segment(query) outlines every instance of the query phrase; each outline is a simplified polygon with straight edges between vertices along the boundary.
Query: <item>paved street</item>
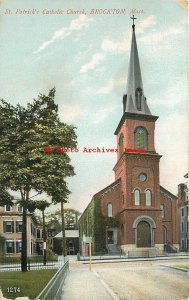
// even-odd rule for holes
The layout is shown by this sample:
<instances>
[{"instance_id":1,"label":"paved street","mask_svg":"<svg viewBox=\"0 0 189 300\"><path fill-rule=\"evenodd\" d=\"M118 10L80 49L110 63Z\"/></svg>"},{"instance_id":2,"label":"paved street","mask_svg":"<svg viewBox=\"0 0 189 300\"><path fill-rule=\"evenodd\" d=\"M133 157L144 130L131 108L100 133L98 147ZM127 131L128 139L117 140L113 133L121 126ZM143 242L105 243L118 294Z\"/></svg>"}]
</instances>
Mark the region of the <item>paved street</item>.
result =
<instances>
[{"instance_id":1,"label":"paved street","mask_svg":"<svg viewBox=\"0 0 189 300\"><path fill-rule=\"evenodd\" d=\"M183 261L175 261L177 260L169 262L165 261L155 262L144 262L113 264L107 264L103 266L97 265L94 267L100 276L110 287L117 295L119 299L124 300L175 300L188 299L188 273L160 266L160 264L164 265L187 264L187 260Z\"/></svg>"},{"instance_id":2,"label":"paved street","mask_svg":"<svg viewBox=\"0 0 189 300\"><path fill-rule=\"evenodd\" d=\"M111 300L113 299L109 293L108 292L108 291L102 283L100 278L96 276L96 274L92 271L90 272L89 270L85 269L72 269L67 276L64 285L63 289L62 300Z\"/></svg>"},{"instance_id":3,"label":"paved street","mask_svg":"<svg viewBox=\"0 0 189 300\"><path fill-rule=\"evenodd\" d=\"M166 267L168 265L188 265L188 259L175 259L170 261L165 260L157 261L118 262L110 263L103 263L93 264L92 268L93 272L88 271L88 265L86 265L81 262L70 262L70 272L66 279L63 289L63 300L88 299L96 300L97 299L107 300L111 299L130 300L187 300L189 295L188 282L188 276L187 272L176 270Z\"/></svg>"}]
</instances>

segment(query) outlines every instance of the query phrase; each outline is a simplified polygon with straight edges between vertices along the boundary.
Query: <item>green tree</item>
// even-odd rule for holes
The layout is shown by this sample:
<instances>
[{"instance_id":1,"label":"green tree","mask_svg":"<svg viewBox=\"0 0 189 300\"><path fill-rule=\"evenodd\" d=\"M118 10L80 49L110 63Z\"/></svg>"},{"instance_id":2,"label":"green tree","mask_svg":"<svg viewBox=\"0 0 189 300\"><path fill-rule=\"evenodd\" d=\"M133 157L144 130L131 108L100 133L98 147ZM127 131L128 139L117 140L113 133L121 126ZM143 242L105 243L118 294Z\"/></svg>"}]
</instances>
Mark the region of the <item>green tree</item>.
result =
<instances>
[{"instance_id":1,"label":"green tree","mask_svg":"<svg viewBox=\"0 0 189 300\"><path fill-rule=\"evenodd\" d=\"M72 125L68 125L60 121L58 114L58 106L54 103L55 92L54 88L50 90L48 95L44 95L40 94L37 99L30 103L25 108L19 105L15 107L3 100L0 100L0 136L1 140L0 149L0 186L3 186L5 190L10 189L14 191L19 191L21 196L21 203L23 207L23 220L22 243L21 263L22 267L22 271L27 271L27 230L26 226L27 210L27 204L29 201L31 191L34 190L40 193L45 192L50 196L54 197L55 192L59 191L62 193L61 197L67 196L69 192L67 188L66 177L74 175L74 170L70 162L70 158L65 152L58 154L53 154L44 153L44 147L51 147L55 149L59 147L76 148L76 138L75 129Z\"/></svg>"},{"instance_id":2,"label":"green tree","mask_svg":"<svg viewBox=\"0 0 189 300\"><path fill-rule=\"evenodd\" d=\"M13 201L14 197L10 195L10 193L5 189L1 187L0 188L0 206L9 205L13 206L11 205L13 205L12 199Z\"/></svg>"}]
</instances>

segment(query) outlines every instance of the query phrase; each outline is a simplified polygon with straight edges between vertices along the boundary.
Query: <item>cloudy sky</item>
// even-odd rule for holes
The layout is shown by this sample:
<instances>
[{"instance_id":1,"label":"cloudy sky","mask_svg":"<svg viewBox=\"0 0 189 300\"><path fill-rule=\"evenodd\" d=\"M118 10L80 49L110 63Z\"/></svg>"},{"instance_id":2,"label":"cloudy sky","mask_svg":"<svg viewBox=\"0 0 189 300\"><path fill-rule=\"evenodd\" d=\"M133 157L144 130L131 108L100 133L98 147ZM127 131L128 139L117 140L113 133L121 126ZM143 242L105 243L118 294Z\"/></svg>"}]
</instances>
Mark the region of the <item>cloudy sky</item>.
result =
<instances>
[{"instance_id":1,"label":"cloudy sky","mask_svg":"<svg viewBox=\"0 0 189 300\"><path fill-rule=\"evenodd\" d=\"M187 105L187 15L185 1L169 0L111 0L107 1L95 0L66 0L19 0L15 1L7 0L0 0L0 97L15 105L19 103L24 106L40 93L48 93L49 88L56 87L56 101L59 106L59 113L61 120L75 125L77 129L79 153L75 153L71 155L76 175L69 180L69 187L72 192L69 205L82 211L90 201L92 195L114 181L114 175L112 169L116 161L116 154L104 153L82 153L83 147L97 147L116 148L116 139L114 132L122 115L122 98L126 88L130 49L131 40L132 10L136 9L136 35L143 80L144 90L151 112L160 117L156 123L156 149L159 154L163 155L160 166L160 172L161 184L173 193L177 194L177 185L184 180L183 176L187 171L187 123L186 119ZM100 12L105 9L111 9L110 14L92 14L96 9ZM25 15L24 9L31 13Z\"/></svg>"}]
</instances>

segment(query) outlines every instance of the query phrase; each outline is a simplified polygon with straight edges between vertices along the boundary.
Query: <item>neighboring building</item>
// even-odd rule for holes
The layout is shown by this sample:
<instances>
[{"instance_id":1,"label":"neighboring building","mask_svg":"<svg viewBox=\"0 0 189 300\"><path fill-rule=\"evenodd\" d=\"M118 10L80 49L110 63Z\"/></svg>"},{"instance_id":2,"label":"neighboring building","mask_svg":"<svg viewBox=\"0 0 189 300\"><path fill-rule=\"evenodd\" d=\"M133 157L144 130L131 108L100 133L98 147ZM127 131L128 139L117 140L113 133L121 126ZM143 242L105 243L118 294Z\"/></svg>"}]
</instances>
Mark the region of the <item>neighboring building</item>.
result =
<instances>
[{"instance_id":1,"label":"neighboring building","mask_svg":"<svg viewBox=\"0 0 189 300\"><path fill-rule=\"evenodd\" d=\"M66 238L67 252L68 255L76 255L79 251L79 238L78 221L78 217L82 214L78 211L74 209L65 209L64 211L65 231ZM63 251L62 235L61 226L61 222L60 220L58 228L56 225L56 230L54 233L56 233L54 236L52 243L53 243L53 247L52 248L55 253L62 255Z\"/></svg>"},{"instance_id":2,"label":"neighboring building","mask_svg":"<svg viewBox=\"0 0 189 300\"><path fill-rule=\"evenodd\" d=\"M178 242L178 224L177 197L175 196L160 185L159 176L159 164L161 157L156 151L154 143L154 139L155 123L158 117L151 114L144 92L140 67L135 32L135 25L133 25L129 71L127 83L127 94L123 96L123 114L115 132L117 139L117 162L113 169L115 173L115 181L107 187L95 194L88 206L80 218L79 222L80 226L80 251L83 255L88 253L88 249L90 237L92 238L92 252L105 252L107 248L110 252L114 252L118 246L126 253L147 251L155 255L166 249L168 243L170 252L179 247Z\"/></svg>"},{"instance_id":3,"label":"neighboring building","mask_svg":"<svg viewBox=\"0 0 189 300\"><path fill-rule=\"evenodd\" d=\"M188 188L187 184L182 183L178 185L178 199L179 219L179 237L180 251L189 251L189 205L188 192ZM188 178L188 174L186 174L185 177Z\"/></svg>"},{"instance_id":4,"label":"neighboring building","mask_svg":"<svg viewBox=\"0 0 189 300\"><path fill-rule=\"evenodd\" d=\"M79 251L79 231L78 229L75 229L71 230L65 230L66 241L67 249L67 254L70 255L76 255ZM62 232L61 230L54 238L54 244L55 246L57 241L59 246L58 248L59 250L58 254L62 254L63 250L62 245ZM55 248L54 250L56 250Z\"/></svg>"},{"instance_id":5,"label":"neighboring building","mask_svg":"<svg viewBox=\"0 0 189 300\"><path fill-rule=\"evenodd\" d=\"M0 207L0 227L1 247L0 245L1 252L7 256L20 256L22 247L22 208L19 204L15 204L11 206L6 204L4 207ZM41 232L42 226L36 224L35 220L32 214L28 212L27 217L27 250L28 256L39 254L38 249L38 243L42 242L41 237L43 236L38 236L39 227Z\"/></svg>"}]
</instances>

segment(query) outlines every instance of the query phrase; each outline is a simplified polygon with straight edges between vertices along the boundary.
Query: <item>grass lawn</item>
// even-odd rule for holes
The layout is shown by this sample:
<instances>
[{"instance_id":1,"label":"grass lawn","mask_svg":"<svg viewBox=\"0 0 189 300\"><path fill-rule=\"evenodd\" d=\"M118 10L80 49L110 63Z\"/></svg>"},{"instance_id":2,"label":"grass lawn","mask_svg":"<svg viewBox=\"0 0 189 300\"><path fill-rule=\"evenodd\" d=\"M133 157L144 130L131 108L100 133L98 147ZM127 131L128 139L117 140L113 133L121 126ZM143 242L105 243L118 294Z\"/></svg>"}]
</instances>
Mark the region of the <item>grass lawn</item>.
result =
<instances>
[{"instance_id":1,"label":"grass lawn","mask_svg":"<svg viewBox=\"0 0 189 300\"><path fill-rule=\"evenodd\" d=\"M51 270L46 269L48 270L33 270L25 272L18 271L12 272L1 272L0 275L0 284L3 294L3 296L10 299L14 299L17 297L28 296L30 300L31 300L35 299L40 292L46 285L55 273L57 271L55 270L49 269Z\"/></svg>"}]
</instances>

